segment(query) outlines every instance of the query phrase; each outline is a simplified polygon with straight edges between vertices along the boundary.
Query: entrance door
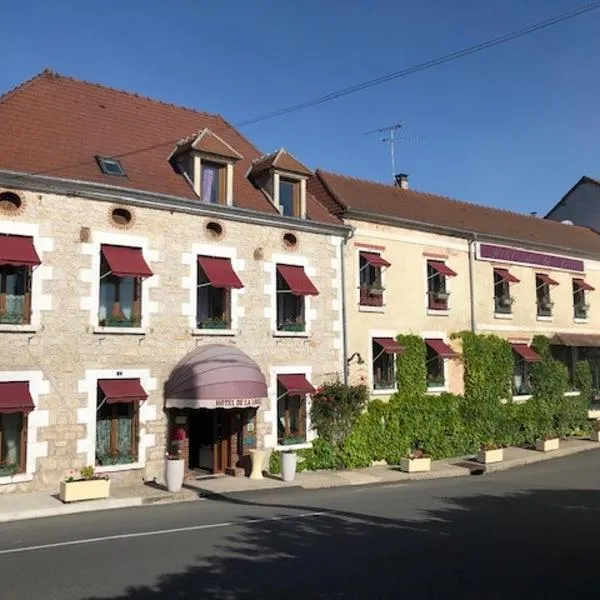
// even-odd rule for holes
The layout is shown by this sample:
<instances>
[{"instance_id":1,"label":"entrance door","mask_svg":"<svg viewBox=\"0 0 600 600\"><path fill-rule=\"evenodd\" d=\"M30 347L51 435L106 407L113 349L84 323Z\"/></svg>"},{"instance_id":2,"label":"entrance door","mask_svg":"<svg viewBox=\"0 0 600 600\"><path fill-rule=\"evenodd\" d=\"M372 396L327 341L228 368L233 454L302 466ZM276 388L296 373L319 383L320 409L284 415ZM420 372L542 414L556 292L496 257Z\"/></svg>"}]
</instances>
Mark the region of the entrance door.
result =
<instances>
[{"instance_id":1,"label":"entrance door","mask_svg":"<svg viewBox=\"0 0 600 600\"><path fill-rule=\"evenodd\" d=\"M213 458L213 473L223 473L232 466L232 446L231 442L232 426L231 411L224 409L216 409L213 411L214 417L214 433Z\"/></svg>"}]
</instances>

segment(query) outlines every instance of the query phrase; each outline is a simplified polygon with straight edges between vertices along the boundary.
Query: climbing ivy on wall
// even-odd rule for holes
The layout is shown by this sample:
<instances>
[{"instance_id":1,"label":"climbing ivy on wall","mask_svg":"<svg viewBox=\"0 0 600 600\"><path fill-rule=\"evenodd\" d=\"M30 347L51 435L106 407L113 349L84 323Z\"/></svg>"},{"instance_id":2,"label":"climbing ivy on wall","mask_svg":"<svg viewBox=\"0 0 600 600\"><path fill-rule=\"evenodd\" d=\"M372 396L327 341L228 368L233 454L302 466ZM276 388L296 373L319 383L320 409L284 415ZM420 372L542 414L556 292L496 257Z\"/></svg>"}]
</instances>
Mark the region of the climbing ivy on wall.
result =
<instances>
[{"instance_id":1,"label":"climbing ivy on wall","mask_svg":"<svg viewBox=\"0 0 600 600\"><path fill-rule=\"evenodd\" d=\"M427 390L426 347L424 340L420 336L414 335L398 335L397 340L404 349L403 353L398 354L396 364L396 377L400 396L425 394Z\"/></svg>"}]
</instances>

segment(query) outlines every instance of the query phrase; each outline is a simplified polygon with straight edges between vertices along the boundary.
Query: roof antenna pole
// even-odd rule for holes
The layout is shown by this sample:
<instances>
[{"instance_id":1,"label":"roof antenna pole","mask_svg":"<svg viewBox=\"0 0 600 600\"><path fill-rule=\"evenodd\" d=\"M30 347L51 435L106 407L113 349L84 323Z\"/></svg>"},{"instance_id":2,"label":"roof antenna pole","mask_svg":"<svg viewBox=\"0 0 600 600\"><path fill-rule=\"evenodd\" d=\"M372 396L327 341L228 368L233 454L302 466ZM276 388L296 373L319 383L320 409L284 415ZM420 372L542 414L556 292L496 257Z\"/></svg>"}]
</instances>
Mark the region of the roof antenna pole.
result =
<instances>
[{"instance_id":1,"label":"roof antenna pole","mask_svg":"<svg viewBox=\"0 0 600 600\"><path fill-rule=\"evenodd\" d=\"M366 135L386 133L388 135L382 139L382 142L389 143L390 147L390 153L392 172L392 184L395 180L395 176L396 172L395 167L395 144L396 142L395 131L403 127L403 123L397 123L392 125L377 129L369 131L363 134Z\"/></svg>"}]
</instances>

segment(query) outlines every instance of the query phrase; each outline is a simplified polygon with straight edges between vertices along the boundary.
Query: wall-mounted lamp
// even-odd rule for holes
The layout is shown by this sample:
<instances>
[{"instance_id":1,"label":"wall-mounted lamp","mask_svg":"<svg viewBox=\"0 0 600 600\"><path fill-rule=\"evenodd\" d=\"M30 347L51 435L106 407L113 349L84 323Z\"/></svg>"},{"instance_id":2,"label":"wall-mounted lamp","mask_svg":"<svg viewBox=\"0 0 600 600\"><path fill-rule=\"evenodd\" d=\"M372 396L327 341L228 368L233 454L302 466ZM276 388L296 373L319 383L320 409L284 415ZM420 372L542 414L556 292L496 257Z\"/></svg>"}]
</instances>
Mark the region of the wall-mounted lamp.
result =
<instances>
[{"instance_id":1,"label":"wall-mounted lamp","mask_svg":"<svg viewBox=\"0 0 600 600\"><path fill-rule=\"evenodd\" d=\"M357 360L357 364L364 364L365 361L364 360L358 352L354 352L347 360L348 365L355 357Z\"/></svg>"}]
</instances>

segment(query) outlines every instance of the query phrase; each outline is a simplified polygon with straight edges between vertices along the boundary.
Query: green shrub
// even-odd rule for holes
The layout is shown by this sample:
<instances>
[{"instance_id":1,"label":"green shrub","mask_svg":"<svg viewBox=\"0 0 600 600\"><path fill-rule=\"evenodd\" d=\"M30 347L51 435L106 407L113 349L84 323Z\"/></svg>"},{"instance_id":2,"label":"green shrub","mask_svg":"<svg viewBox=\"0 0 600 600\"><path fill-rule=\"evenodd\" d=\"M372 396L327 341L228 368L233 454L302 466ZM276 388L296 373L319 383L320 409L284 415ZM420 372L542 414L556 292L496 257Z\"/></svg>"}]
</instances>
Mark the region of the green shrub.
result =
<instances>
[{"instance_id":1,"label":"green shrub","mask_svg":"<svg viewBox=\"0 0 600 600\"><path fill-rule=\"evenodd\" d=\"M426 350L426 345L424 341L420 336L414 335L400 335L396 337L400 345L404 348L404 352L397 355L396 364L396 378L398 386L398 392L402 395L407 395L412 396L426 393L427 389Z\"/></svg>"},{"instance_id":2,"label":"green shrub","mask_svg":"<svg viewBox=\"0 0 600 600\"><path fill-rule=\"evenodd\" d=\"M576 389L580 390L581 401L585 403L588 406L592 404L592 398L593 380L589 362L584 360L577 362L574 375L574 382Z\"/></svg>"}]
</instances>

